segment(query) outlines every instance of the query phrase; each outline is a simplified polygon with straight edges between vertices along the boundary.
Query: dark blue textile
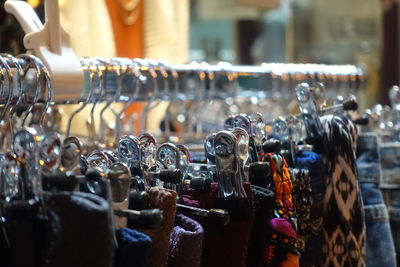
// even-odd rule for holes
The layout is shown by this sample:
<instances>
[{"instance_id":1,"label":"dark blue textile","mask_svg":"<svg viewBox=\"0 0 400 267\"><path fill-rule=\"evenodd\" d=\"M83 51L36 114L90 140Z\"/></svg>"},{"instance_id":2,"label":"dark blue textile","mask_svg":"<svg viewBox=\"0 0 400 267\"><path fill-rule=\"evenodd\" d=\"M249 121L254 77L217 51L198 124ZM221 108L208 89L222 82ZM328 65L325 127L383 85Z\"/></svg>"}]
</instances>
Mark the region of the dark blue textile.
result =
<instances>
[{"instance_id":1,"label":"dark blue textile","mask_svg":"<svg viewBox=\"0 0 400 267\"><path fill-rule=\"evenodd\" d=\"M131 266L140 267L146 267L146 259L150 245L152 241L150 237L142 233L132 229L126 228L120 228L116 230L116 236L118 244L118 248L116 249L114 263L114 267L133 267Z\"/></svg>"}]
</instances>

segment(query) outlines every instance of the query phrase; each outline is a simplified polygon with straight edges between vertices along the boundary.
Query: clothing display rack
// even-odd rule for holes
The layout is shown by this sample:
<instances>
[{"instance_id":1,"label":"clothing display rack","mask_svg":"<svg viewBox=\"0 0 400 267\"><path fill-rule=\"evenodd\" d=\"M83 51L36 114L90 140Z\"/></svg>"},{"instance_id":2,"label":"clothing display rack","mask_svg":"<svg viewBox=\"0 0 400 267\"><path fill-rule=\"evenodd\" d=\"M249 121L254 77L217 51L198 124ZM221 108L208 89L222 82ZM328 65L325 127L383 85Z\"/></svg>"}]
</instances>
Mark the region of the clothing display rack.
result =
<instances>
[{"instance_id":1,"label":"clothing display rack","mask_svg":"<svg viewBox=\"0 0 400 267\"><path fill-rule=\"evenodd\" d=\"M396 184L399 150L398 104L400 89L394 88L391 93L392 105L396 107L391 116L387 108L375 108L359 115L357 99L353 94L364 89L367 78L363 69L353 65L296 64L266 63L259 66L238 66L222 63L211 65L206 63L174 64L147 59L76 57L69 44L69 36L60 25L58 1L45 0L46 24L42 24L30 6L25 2L8 0L4 8L16 17L26 33L24 40L28 53L19 55L0 54L0 236L1 266L14 267L26 266L167 267L258 267L367 266L378 259L382 266L396 266L396 231L391 232L387 206L392 210L397 206L389 200L395 191L390 185ZM159 115L164 121L155 134L144 131L134 135L132 118L144 123L152 119L149 112L162 102L166 102L166 108ZM91 112L85 118L87 135L77 136L71 130L74 116L89 107ZM126 111L136 102L146 102L140 117ZM70 114L63 113L63 106L74 107ZM114 119L104 119L104 111L110 111ZM287 105L285 112L279 113L279 105ZM382 191L389 202L384 204ZM100 113L96 120L95 109ZM64 133L60 124L66 125ZM100 121L98 129L93 125Z\"/></svg>"}]
</instances>

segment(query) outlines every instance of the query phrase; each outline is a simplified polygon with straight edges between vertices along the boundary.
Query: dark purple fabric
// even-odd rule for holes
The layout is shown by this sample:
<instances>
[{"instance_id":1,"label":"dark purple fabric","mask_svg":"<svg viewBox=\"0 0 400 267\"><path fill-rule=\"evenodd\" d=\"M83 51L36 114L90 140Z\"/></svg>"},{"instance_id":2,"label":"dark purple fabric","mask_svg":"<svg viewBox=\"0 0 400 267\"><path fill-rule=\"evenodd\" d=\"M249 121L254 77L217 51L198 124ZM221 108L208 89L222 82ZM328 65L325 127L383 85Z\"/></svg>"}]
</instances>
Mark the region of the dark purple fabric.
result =
<instances>
[{"instance_id":1,"label":"dark purple fabric","mask_svg":"<svg viewBox=\"0 0 400 267\"><path fill-rule=\"evenodd\" d=\"M113 233L110 209L108 202L97 195L79 192L58 192L60 193L51 194L46 201L46 206L48 210L51 233L49 234L50 246L46 254L46 263L42 266L51 267L66 267L77 266L82 267L86 266L109 267L113 265L113 254L114 250Z\"/></svg>"},{"instance_id":2,"label":"dark purple fabric","mask_svg":"<svg viewBox=\"0 0 400 267\"><path fill-rule=\"evenodd\" d=\"M273 215L274 211L274 192L268 189L257 186L252 185L251 188L253 194L254 204L254 210L255 214L250 236L248 249L247 266L250 267L262 267L263 265L264 251L268 243L269 239L271 235L271 230L268 226L268 224Z\"/></svg>"},{"instance_id":3,"label":"dark purple fabric","mask_svg":"<svg viewBox=\"0 0 400 267\"><path fill-rule=\"evenodd\" d=\"M168 267L184 267L188 266L195 267L199 267L201 262L202 248L203 240L204 236L204 232L203 228L200 223L188 217L181 214L176 214L175 225L173 228L171 233L169 251L170 251L169 256Z\"/></svg>"},{"instance_id":4,"label":"dark purple fabric","mask_svg":"<svg viewBox=\"0 0 400 267\"><path fill-rule=\"evenodd\" d=\"M226 206L232 208L230 212L231 216L231 221L226 227L193 215L190 216L201 223L204 229L203 254L202 255L201 266L208 267L219 267L223 266L236 267L246 267L248 243L251 227L253 222L254 214L252 194L249 183L243 183L248 197L238 204L243 206L245 201L247 204L247 210L249 217L240 219L242 212L235 213L234 207L232 207L233 201ZM182 200L183 204L189 205L206 209L217 208L223 208L223 203L217 198L218 194L218 183L213 183L210 192L199 192L195 190L189 189L184 193Z\"/></svg>"}]
</instances>

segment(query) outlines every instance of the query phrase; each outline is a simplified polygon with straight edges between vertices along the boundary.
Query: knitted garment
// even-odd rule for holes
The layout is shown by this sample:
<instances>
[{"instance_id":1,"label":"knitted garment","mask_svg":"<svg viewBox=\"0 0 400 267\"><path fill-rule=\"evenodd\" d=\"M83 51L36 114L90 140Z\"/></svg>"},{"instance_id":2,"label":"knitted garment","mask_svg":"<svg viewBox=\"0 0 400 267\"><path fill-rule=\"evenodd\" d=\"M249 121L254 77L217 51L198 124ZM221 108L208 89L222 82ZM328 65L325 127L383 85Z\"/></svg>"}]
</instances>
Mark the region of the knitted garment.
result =
<instances>
[{"instance_id":1,"label":"knitted garment","mask_svg":"<svg viewBox=\"0 0 400 267\"><path fill-rule=\"evenodd\" d=\"M149 248L151 244L151 239L146 235L135 230L130 229L126 228L120 228L116 230L116 235L118 246L115 252L114 267L146 267L146 256L147 258Z\"/></svg>"},{"instance_id":2,"label":"knitted garment","mask_svg":"<svg viewBox=\"0 0 400 267\"><path fill-rule=\"evenodd\" d=\"M204 236L201 266L208 267L219 267L223 266L236 267L241 267L246 266L248 244L251 228L253 221L253 204L251 191L249 183L243 183L248 199L238 199L236 209L232 201L229 205L222 207L223 200L217 198L218 194L218 183L212 183L210 192L200 192L189 188L185 190L182 199L183 204L205 209L218 208L227 208L231 215L231 219L229 224L224 226L200 217L192 213L184 214L202 223L204 230ZM243 209L248 213L243 215ZM247 206L243 204L247 202Z\"/></svg>"},{"instance_id":3,"label":"knitted garment","mask_svg":"<svg viewBox=\"0 0 400 267\"><path fill-rule=\"evenodd\" d=\"M253 194L254 206L254 221L251 229L249 241L247 261L247 267L259 267L263 266L264 251L271 235L270 229L271 228L267 227L269 221L272 217L274 212L274 192L268 189L257 186L251 185L251 189Z\"/></svg>"},{"instance_id":4,"label":"knitted garment","mask_svg":"<svg viewBox=\"0 0 400 267\"><path fill-rule=\"evenodd\" d=\"M153 243L151 244L147 259L147 267L160 267L167 266L169 250L169 241L171 233L175 220L176 209L177 193L172 190L157 187L153 187L148 190L150 201L150 208L157 208L163 211L163 219L160 225L155 229L136 229L148 235L152 239Z\"/></svg>"},{"instance_id":5,"label":"knitted garment","mask_svg":"<svg viewBox=\"0 0 400 267\"><path fill-rule=\"evenodd\" d=\"M273 184L275 195L276 211L279 217L288 218L286 219L292 218L294 214L293 194L292 182L290 176L289 169L286 161L281 155L268 153L266 156L266 161L267 159L271 166L273 180Z\"/></svg>"},{"instance_id":6,"label":"knitted garment","mask_svg":"<svg viewBox=\"0 0 400 267\"><path fill-rule=\"evenodd\" d=\"M308 233L310 221L311 206L312 204L311 193L310 178L308 170L300 169L292 169L293 189L293 193L296 212L297 228L297 236L299 244L299 251L303 253L306 242L308 239Z\"/></svg>"},{"instance_id":7,"label":"knitted garment","mask_svg":"<svg viewBox=\"0 0 400 267\"><path fill-rule=\"evenodd\" d=\"M355 151L357 130L351 120L346 117L334 115L329 115L322 118L322 122L325 129L326 136L324 142L325 148L325 163L327 167L326 180L326 190L323 202L323 247L322 245L323 261L319 266L344 266L348 267L357 266L365 266L364 256L365 252L364 246L365 240L365 223L363 207L359 184L356 174L356 162L354 150Z\"/></svg>"},{"instance_id":8,"label":"knitted garment","mask_svg":"<svg viewBox=\"0 0 400 267\"><path fill-rule=\"evenodd\" d=\"M264 266L279 267L299 267L299 256L297 252L297 235L295 230L293 226L289 220L285 218L272 218L269 223L269 226L271 233L269 244L265 250L264 258L263 260Z\"/></svg>"},{"instance_id":9,"label":"knitted garment","mask_svg":"<svg viewBox=\"0 0 400 267\"><path fill-rule=\"evenodd\" d=\"M92 266L101 267L109 267L113 265L113 253L114 249L113 234L110 209L108 202L104 199L95 195L79 192L61 192L49 195L45 204L48 210L50 227L51 231L49 238L51 242L50 246L46 254L46 260L43 266L72 267L70 266L83 267L88 267Z\"/></svg>"},{"instance_id":10,"label":"knitted garment","mask_svg":"<svg viewBox=\"0 0 400 267\"><path fill-rule=\"evenodd\" d=\"M175 220L175 225L173 228L170 239L170 250L168 264L169 267L184 267L188 266L195 267L199 267L201 264L201 257L202 247L204 235L204 231L201 225L197 221L193 220L188 217L181 214L177 214Z\"/></svg>"},{"instance_id":11,"label":"knitted garment","mask_svg":"<svg viewBox=\"0 0 400 267\"><path fill-rule=\"evenodd\" d=\"M45 226L46 224L45 220L40 219L39 212L40 202L30 203L26 201L14 201L4 207L4 212L6 215L6 221L2 226L0 245L1 266L13 267L24 266L40 266L43 260L41 257L47 245Z\"/></svg>"},{"instance_id":12,"label":"knitted garment","mask_svg":"<svg viewBox=\"0 0 400 267\"><path fill-rule=\"evenodd\" d=\"M322 236L323 208L323 198L325 194L326 187L325 182L325 175L326 167L324 164L322 156L314 152L306 151L300 151L296 153L295 162L296 169L297 168L307 169L310 177L311 197L312 204L311 205L308 223L299 223L298 227L299 241L301 242L304 236L304 249L301 254L300 261L300 266L308 267L315 266L315 267L320 266L322 259L322 244L323 240ZM297 214L301 216L305 216L299 212ZM297 197L296 192L294 197ZM299 204L296 204L297 209ZM302 230L306 227L305 231Z\"/></svg>"},{"instance_id":13,"label":"knitted garment","mask_svg":"<svg viewBox=\"0 0 400 267\"><path fill-rule=\"evenodd\" d=\"M290 267L299 266L299 260L298 251L299 245L296 232L291 222L294 218L293 186L288 166L286 160L281 155L269 153L265 155L265 159L270 163L272 172L273 182L272 190L275 192L275 212L274 217L270 220L268 225L271 235L270 234L268 245L265 249L263 263L268 266L286 266Z\"/></svg>"}]
</instances>

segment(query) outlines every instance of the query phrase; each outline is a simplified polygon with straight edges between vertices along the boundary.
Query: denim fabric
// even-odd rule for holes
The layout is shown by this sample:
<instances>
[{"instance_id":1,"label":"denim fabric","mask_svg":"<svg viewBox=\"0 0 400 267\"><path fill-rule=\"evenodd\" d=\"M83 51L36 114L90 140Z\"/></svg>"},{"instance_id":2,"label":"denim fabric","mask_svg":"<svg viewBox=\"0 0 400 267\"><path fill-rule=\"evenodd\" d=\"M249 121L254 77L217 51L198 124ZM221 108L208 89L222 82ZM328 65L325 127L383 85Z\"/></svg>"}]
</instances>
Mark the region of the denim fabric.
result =
<instances>
[{"instance_id":1,"label":"denim fabric","mask_svg":"<svg viewBox=\"0 0 400 267\"><path fill-rule=\"evenodd\" d=\"M377 135L374 133L363 133L358 136L357 143L357 168L359 181L360 181L362 197L364 203L364 207L366 223L366 267L385 266L396 266L395 249L390 227L388 210L385 204L381 190L378 186L381 178L380 156Z\"/></svg>"},{"instance_id":2,"label":"denim fabric","mask_svg":"<svg viewBox=\"0 0 400 267\"><path fill-rule=\"evenodd\" d=\"M377 135L374 133L364 133L359 135L357 141L357 147L356 154L357 158L356 162L357 166L357 172L358 178L360 182L368 182L372 183L379 184L381 174L380 157L378 145Z\"/></svg>"},{"instance_id":3,"label":"denim fabric","mask_svg":"<svg viewBox=\"0 0 400 267\"><path fill-rule=\"evenodd\" d=\"M397 262L400 262L400 189L383 189L384 198L386 203L388 207L391 228L396 251Z\"/></svg>"},{"instance_id":4,"label":"denim fabric","mask_svg":"<svg viewBox=\"0 0 400 267\"><path fill-rule=\"evenodd\" d=\"M384 189L400 189L400 142L392 143L381 143L380 146L381 163L382 173L382 178L380 182L380 187Z\"/></svg>"},{"instance_id":5,"label":"denim fabric","mask_svg":"<svg viewBox=\"0 0 400 267\"><path fill-rule=\"evenodd\" d=\"M383 195L379 188L377 188L376 184L367 182L361 182L361 190L364 203L364 208L366 224L366 267L385 267L396 266L396 254L389 220L389 216L387 208L383 201Z\"/></svg>"},{"instance_id":6,"label":"denim fabric","mask_svg":"<svg viewBox=\"0 0 400 267\"><path fill-rule=\"evenodd\" d=\"M380 183L380 186L382 190L383 196L389 212L390 224L395 247L396 251L397 262L400 262L400 142L391 142L389 143L380 143L380 149L381 161L382 175Z\"/></svg>"}]
</instances>

